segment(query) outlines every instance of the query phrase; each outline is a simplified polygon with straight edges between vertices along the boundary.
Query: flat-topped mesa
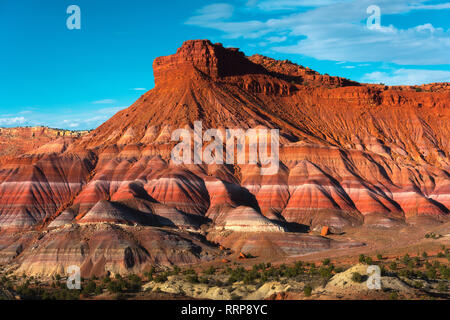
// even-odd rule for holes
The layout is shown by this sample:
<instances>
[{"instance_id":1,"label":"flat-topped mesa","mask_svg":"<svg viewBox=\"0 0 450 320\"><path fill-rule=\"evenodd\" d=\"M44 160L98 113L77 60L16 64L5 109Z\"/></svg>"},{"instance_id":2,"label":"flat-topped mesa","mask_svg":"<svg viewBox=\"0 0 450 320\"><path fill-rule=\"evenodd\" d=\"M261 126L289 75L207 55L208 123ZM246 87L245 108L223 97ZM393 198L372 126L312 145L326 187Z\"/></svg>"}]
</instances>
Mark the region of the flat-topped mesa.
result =
<instances>
[{"instance_id":1,"label":"flat-topped mesa","mask_svg":"<svg viewBox=\"0 0 450 320\"><path fill-rule=\"evenodd\" d=\"M174 82L182 82L190 79L197 80L202 77L206 76L213 80L230 76L241 76L251 74L269 75L275 78L292 83L314 86L339 87L346 86L357 86L359 83L343 78L326 75L322 75L315 71L293 63L287 60L281 61L259 55L248 57L236 48L224 48L222 44L218 43L214 44L208 40L191 40L183 43L182 47L178 49L175 54L155 59L153 66L156 86L173 85Z\"/></svg>"},{"instance_id":2,"label":"flat-topped mesa","mask_svg":"<svg viewBox=\"0 0 450 320\"><path fill-rule=\"evenodd\" d=\"M155 59L153 66L156 86L176 80L186 80L186 78L195 79L204 75L214 79L234 75L241 75L251 73L265 73L264 68L254 63L247 59L244 53L235 48L224 48L221 43L214 44L207 40L191 40L183 43L182 47L178 49L176 54Z\"/></svg>"}]
</instances>

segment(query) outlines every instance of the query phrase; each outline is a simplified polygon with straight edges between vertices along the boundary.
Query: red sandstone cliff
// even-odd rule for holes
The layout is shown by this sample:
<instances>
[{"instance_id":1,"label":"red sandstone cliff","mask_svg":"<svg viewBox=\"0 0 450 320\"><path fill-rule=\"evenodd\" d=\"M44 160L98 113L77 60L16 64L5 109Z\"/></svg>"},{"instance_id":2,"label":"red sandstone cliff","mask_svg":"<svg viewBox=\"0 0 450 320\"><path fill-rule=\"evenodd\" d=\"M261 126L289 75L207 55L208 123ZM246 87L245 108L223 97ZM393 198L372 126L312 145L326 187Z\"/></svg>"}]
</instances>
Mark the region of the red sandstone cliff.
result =
<instances>
[{"instance_id":1,"label":"red sandstone cliff","mask_svg":"<svg viewBox=\"0 0 450 320\"><path fill-rule=\"evenodd\" d=\"M156 86L127 109L120 112L91 133L60 148L48 146L15 158L0 167L0 240L4 259L24 259L24 269L43 273L49 266L41 261L54 261L52 236L46 235L36 255L27 257L26 250L29 239L24 237L12 238L8 230L51 229L69 225L76 236L58 235L63 251L75 247L81 250L61 265L79 259L92 270L97 262L103 269L109 263L122 270L154 262L193 262L207 259L206 252L215 251L204 243L195 243L181 234L160 231L128 238L126 247L119 246L120 232L115 230L112 248L106 249L100 243L109 236L103 224L99 231L92 226L100 223L162 227L170 229L195 231L203 224L208 224L207 237L230 247L238 243L256 248L266 243L284 253L298 253L296 243L317 241L298 234L285 235L285 231L296 231L299 224L317 228L328 226L341 229L351 226L395 227L418 215L447 217L450 204L449 162L449 111L450 91L447 83L416 87L389 87L356 83L346 79L324 75L286 61L278 61L258 55L247 57L236 49L228 49L205 40L185 42L175 55L155 59L154 66ZM204 128L278 128L281 134L280 171L274 176L261 176L258 166L197 165L177 166L170 162L170 131L179 128L191 128L196 120L202 120ZM160 241L158 257L142 251L138 243L149 249L151 239ZM84 237L90 238L88 254L78 241ZM176 244L182 258L175 257L169 250ZM234 231L232 238L223 239L221 230ZM316 249L330 248L331 244L319 241ZM14 254L17 243L22 244L18 258ZM239 233L252 233L240 242ZM267 233L261 243L256 233ZM116 261L126 256L119 268ZM181 240L191 244L179 246ZM131 258L132 266L126 264Z\"/></svg>"}]
</instances>

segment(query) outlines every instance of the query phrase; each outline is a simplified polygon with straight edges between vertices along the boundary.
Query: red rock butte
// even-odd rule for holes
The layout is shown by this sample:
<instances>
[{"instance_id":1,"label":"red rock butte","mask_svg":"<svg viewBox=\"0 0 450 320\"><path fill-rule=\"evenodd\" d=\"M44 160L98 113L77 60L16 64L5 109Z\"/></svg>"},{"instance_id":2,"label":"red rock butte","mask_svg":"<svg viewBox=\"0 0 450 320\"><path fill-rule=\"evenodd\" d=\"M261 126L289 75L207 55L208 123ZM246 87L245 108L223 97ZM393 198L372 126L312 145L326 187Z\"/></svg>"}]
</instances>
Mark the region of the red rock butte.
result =
<instances>
[{"instance_id":1,"label":"red rock butte","mask_svg":"<svg viewBox=\"0 0 450 320\"><path fill-rule=\"evenodd\" d=\"M19 263L20 271L36 274L61 273L69 265L80 264L84 273L101 274L107 271L120 273L140 271L153 264L189 264L223 258L219 244L234 251L263 255L290 256L316 251L362 245L355 242L342 242L305 234L303 230L344 230L349 227L395 228L425 217L442 221L448 218L450 202L449 157L449 117L450 85L446 83L409 87L362 84L343 78L324 75L288 61L279 61L259 55L248 57L237 49L224 47L206 40L186 41L173 55L154 60L155 88L141 96L132 106L118 113L98 128L89 133L30 142L27 136L0 133L1 146L10 146L19 138L34 148L11 148L0 154L0 237L0 263ZM170 159L172 130L180 128L192 129L194 121L202 121L204 128L268 128L281 130L280 170L273 176L260 176L259 165L175 165Z\"/></svg>"}]
</instances>

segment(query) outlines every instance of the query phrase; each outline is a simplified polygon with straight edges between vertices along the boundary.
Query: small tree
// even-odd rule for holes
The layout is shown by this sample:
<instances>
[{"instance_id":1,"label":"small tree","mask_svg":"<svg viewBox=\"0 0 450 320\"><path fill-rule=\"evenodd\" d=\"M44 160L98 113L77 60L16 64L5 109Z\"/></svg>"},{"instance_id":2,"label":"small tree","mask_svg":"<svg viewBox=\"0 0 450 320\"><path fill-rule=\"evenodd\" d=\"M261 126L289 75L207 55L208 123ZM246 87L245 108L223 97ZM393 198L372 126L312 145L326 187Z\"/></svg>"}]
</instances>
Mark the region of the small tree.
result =
<instances>
[{"instance_id":1,"label":"small tree","mask_svg":"<svg viewBox=\"0 0 450 320\"><path fill-rule=\"evenodd\" d=\"M306 285L303 290L304 293L306 297L310 297L312 293L312 287L310 285Z\"/></svg>"}]
</instances>

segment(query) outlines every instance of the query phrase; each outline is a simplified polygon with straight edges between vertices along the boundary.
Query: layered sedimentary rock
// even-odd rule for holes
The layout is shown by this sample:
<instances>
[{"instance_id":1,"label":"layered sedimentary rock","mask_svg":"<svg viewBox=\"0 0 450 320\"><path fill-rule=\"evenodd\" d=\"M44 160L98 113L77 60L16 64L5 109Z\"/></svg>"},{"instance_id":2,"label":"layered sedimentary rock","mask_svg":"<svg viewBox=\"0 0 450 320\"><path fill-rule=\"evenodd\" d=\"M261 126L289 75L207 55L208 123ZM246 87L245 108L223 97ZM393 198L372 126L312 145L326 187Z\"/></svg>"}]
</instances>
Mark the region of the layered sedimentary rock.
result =
<instances>
[{"instance_id":1,"label":"layered sedimentary rock","mask_svg":"<svg viewBox=\"0 0 450 320\"><path fill-rule=\"evenodd\" d=\"M437 217L439 221L448 217L450 203L449 162L449 111L450 91L447 83L416 87L395 87L361 84L343 78L324 75L288 61L278 61L258 55L247 57L237 49L228 49L205 40L186 41L176 54L156 59L154 63L155 87L95 130L80 137L59 137L9 158L0 165L0 256L3 262L15 260L22 264L22 270L39 273L56 272L51 263L62 261L56 269L77 261L90 270L141 270L149 263L194 263L205 260L206 253L215 252L208 239L236 250L248 250L256 253L275 252L280 255L297 255L319 250L357 245L353 243L336 243L331 240L300 234L309 228L319 230L325 225L339 230L364 225L373 228L395 228L417 220L417 216ZM214 128L224 133L226 129L280 129L279 171L269 176L261 175L261 164L246 164L175 164L170 155L176 143L171 140L173 130L183 129L193 132L195 121L201 121L203 131ZM32 232L43 232L52 231L36 241L39 254L31 254ZM184 249L182 258L177 261L169 249L181 244ZM157 256L139 240L122 245L122 239L141 239L152 244ZM201 234L194 247L193 234ZM54 255L59 247L66 256ZM81 243L87 231L92 237ZM105 230L115 230L110 238ZM146 230L135 234L134 228Z\"/></svg>"},{"instance_id":2,"label":"layered sedimentary rock","mask_svg":"<svg viewBox=\"0 0 450 320\"><path fill-rule=\"evenodd\" d=\"M26 249L17 259L22 264L17 272L47 276L58 274L65 274L68 267L75 265L80 266L83 277L89 277L93 275L104 275L106 271L113 273L140 272L147 270L153 265L189 264L210 261L217 254L216 249L207 247L194 237L186 234L180 234L151 228L127 227L108 224L74 226L55 230L40 235L40 240L30 248Z\"/></svg>"},{"instance_id":3,"label":"layered sedimentary rock","mask_svg":"<svg viewBox=\"0 0 450 320\"><path fill-rule=\"evenodd\" d=\"M0 128L0 163L12 157L17 156L36 149L48 143L52 142L56 139L62 138L62 140L71 141L75 138L81 137L89 133L88 131L75 131L47 128L49 127L17 127L15 128Z\"/></svg>"}]
</instances>

